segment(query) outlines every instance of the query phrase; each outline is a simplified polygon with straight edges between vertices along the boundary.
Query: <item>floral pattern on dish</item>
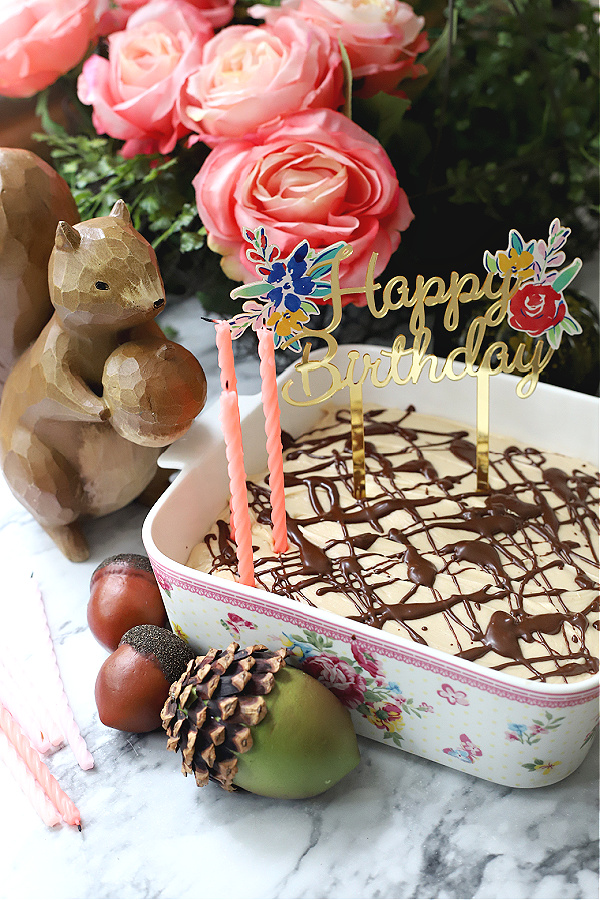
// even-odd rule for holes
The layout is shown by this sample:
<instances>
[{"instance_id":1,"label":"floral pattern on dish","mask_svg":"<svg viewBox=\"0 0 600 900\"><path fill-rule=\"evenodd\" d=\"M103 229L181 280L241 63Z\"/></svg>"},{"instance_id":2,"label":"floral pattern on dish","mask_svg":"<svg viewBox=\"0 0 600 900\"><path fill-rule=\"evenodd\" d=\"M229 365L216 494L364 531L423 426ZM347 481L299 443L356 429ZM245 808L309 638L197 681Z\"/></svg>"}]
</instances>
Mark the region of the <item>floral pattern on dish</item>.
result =
<instances>
[{"instance_id":1,"label":"floral pattern on dish","mask_svg":"<svg viewBox=\"0 0 600 900\"><path fill-rule=\"evenodd\" d=\"M305 628L302 634L283 633L281 640L291 655L304 671L321 681L348 708L357 712L381 733L382 739L390 741L398 746L402 746L402 732L408 716L420 718L434 711L432 706L424 702L416 704L413 698L407 697L396 682L387 680L375 656L353 639L350 646L352 657L333 653L333 641Z\"/></svg>"},{"instance_id":2,"label":"floral pattern on dish","mask_svg":"<svg viewBox=\"0 0 600 900\"><path fill-rule=\"evenodd\" d=\"M236 640L240 637L242 629L254 630L258 627L252 622L247 620L235 613L229 612L226 619L220 619L220 623Z\"/></svg>"},{"instance_id":3,"label":"floral pattern on dish","mask_svg":"<svg viewBox=\"0 0 600 900\"><path fill-rule=\"evenodd\" d=\"M539 771L541 770L544 775L549 775L557 766L561 765L561 761L545 762L542 759L534 758L533 762L521 764L521 767L531 772Z\"/></svg>"},{"instance_id":4,"label":"floral pattern on dish","mask_svg":"<svg viewBox=\"0 0 600 900\"><path fill-rule=\"evenodd\" d=\"M472 742L468 736L464 733L459 736L460 745L455 748L444 748L443 752L452 757L464 762L471 764L475 763L477 759L483 755L482 750Z\"/></svg>"},{"instance_id":5,"label":"floral pattern on dish","mask_svg":"<svg viewBox=\"0 0 600 900\"><path fill-rule=\"evenodd\" d=\"M451 705L457 705L468 706L469 704L466 693L460 690L455 690L449 683L443 683L441 689L436 692L441 698L446 700Z\"/></svg>"},{"instance_id":6,"label":"floral pattern on dish","mask_svg":"<svg viewBox=\"0 0 600 900\"><path fill-rule=\"evenodd\" d=\"M564 716L557 717L553 717L551 713L546 710L540 718L534 719L530 725L512 723L508 724L508 730L505 734L507 740L513 742L518 742L522 744L532 745L538 743L542 736L558 728L564 719Z\"/></svg>"}]
</instances>

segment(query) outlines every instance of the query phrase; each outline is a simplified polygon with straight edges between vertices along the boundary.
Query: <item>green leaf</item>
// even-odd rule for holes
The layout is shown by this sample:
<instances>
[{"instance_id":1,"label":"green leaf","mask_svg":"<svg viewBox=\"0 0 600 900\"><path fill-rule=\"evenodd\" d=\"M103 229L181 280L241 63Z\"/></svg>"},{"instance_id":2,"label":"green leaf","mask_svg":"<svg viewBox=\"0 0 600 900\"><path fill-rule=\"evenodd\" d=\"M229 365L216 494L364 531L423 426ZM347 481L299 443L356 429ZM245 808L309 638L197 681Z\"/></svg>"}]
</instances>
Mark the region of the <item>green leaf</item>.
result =
<instances>
[{"instance_id":1,"label":"green leaf","mask_svg":"<svg viewBox=\"0 0 600 900\"><path fill-rule=\"evenodd\" d=\"M331 292L331 286L328 284L317 284L311 294L312 297L323 297L328 296Z\"/></svg>"},{"instance_id":2,"label":"green leaf","mask_svg":"<svg viewBox=\"0 0 600 900\"><path fill-rule=\"evenodd\" d=\"M581 334L582 332L582 327L578 322L568 315L562 320L563 327L566 333L570 335Z\"/></svg>"},{"instance_id":3,"label":"green leaf","mask_svg":"<svg viewBox=\"0 0 600 900\"><path fill-rule=\"evenodd\" d=\"M560 345L562 332L561 323L553 327L546 332L546 335L549 345L556 351Z\"/></svg>"},{"instance_id":4,"label":"green leaf","mask_svg":"<svg viewBox=\"0 0 600 900\"><path fill-rule=\"evenodd\" d=\"M350 119L352 119L352 89L353 75L350 60L346 50L342 42L338 39L338 43L342 61L342 66L344 77L343 91L344 101L343 107L341 111Z\"/></svg>"},{"instance_id":5,"label":"green leaf","mask_svg":"<svg viewBox=\"0 0 600 900\"><path fill-rule=\"evenodd\" d=\"M403 82L399 86L412 102L421 94L437 73L444 62L449 59L452 45L452 36L457 34L456 24L457 14L455 10L452 21L447 21L443 30L435 42L431 44L427 51L418 58L418 62L427 68L427 74L419 77L410 82Z\"/></svg>"},{"instance_id":6,"label":"green leaf","mask_svg":"<svg viewBox=\"0 0 600 900\"><path fill-rule=\"evenodd\" d=\"M558 274L552 283L553 289L560 293L568 286L578 273L582 266L582 262L580 258L576 258L573 262Z\"/></svg>"},{"instance_id":7,"label":"green leaf","mask_svg":"<svg viewBox=\"0 0 600 900\"><path fill-rule=\"evenodd\" d=\"M244 284L232 290L231 295L233 299L243 298L247 299L260 297L266 294L270 288L269 284L262 282L254 282L256 283Z\"/></svg>"},{"instance_id":8,"label":"green leaf","mask_svg":"<svg viewBox=\"0 0 600 900\"><path fill-rule=\"evenodd\" d=\"M301 301L300 309L301 307L302 311L310 315L317 314L319 311L319 307L311 301L305 299Z\"/></svg>"},{"instance_id":9,"label":"green leaf","mask_svg":"<svg viewBox=\"0 0 600 900\"><path fill-rule=\"evenodd\" d=\"M511 247L517 251L517 253L521 253L523 249L524 243L522 238L518 231L511 229L509 236L509 242Z\"/></svg>"},{"instance_id":10,"label":"green leaf","mask_svg":"<svg viewBox=\"0 0 600 900\"><path fill-rule=\"evenodd\" d=\"M484 258L484 268L491 273L495 274L498 272L498 268L496 259L494 255L492 255L490 251L485 251Z\"/></svg>"},{"instance_id":11,"label":"green leaf","mask_svg":"<svg viewBox=\"0 0 600 900\"><path fill-rule=\"evenodd\" d=\"M42 127L47 134L52 134L58 136L66 136L66 131L62 126L52 120L49 111L49 91L46 89L38 94L35 110L36 115L39 116ZM46 136L39 135L40 139Z\"/></svg>"},{"instance_id":12,"label":"green leaf","mask_svg":"<svg viewBox=\"0 0 600 900\"><path fill-rule=\"evenodd\" d=\"M185 232L180 235L179 249L183 254L199 250L205 246L205 237L199 232Z\"/></svg>"},{"instance_id":13,"label":"green leaf","mask_svg":"<svg viewBox=\"0 0 600 900\"><path fill-rule=\"evenodd\" d=\"M386 149L392 144L399 134L403 116L411 105L410 100L380 92L367 100L355 98L354 104L355 112L355 117L360 125L376 137Z\"/></svg>"},{"instance_id":14,"label":"green leaf","mask_svg":"<svg viewBox=\"0 0 600 900\"><path fill-rule=\"evenodd\" d=\"M365 690L363 695L365 700L367 700L376 701L380 699L380 695L378 693L371 690Z\"/></svg>"}]
</instances>

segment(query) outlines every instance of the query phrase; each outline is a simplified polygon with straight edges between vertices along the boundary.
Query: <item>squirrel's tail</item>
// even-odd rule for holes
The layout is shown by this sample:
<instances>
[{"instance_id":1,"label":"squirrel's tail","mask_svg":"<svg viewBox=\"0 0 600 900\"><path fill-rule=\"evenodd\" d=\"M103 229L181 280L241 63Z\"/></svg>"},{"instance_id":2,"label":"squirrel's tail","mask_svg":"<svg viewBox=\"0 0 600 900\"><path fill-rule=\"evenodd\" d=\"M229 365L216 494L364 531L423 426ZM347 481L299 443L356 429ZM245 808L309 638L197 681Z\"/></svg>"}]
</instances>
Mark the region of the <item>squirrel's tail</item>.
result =
<instances>
[{"instance_id":1,"label":"squirrel's tail","mask_svg":"<svg viewBox=\"0 0 600 900\"><path fill-rule=\"evenodd\" d=\"M31 151L15 148L0 148L0 322L0 392L15 361L37 337L51 316L52 310L48 288L48 263L54 244L56 229L59 221L63 220L73 225L80 221L76 205L67 184L55 170Z\"/></svg>"}]
</instances>

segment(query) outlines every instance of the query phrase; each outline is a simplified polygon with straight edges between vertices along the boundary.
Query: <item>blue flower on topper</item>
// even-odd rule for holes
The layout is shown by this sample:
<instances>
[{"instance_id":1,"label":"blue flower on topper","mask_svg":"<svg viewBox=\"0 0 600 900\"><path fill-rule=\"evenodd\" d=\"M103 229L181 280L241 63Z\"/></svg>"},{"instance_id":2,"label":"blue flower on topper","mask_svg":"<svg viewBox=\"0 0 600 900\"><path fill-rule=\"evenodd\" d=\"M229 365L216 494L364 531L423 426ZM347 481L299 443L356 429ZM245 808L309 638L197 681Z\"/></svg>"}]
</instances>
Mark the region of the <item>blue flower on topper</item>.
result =
<instances>
[{"instance_id":1,"label":"blue flower on topper","mask_svg":"<svg viewBox=\"0 0 600 900\"><path fill-rule=\"evenodd\" d=\"M264 228L258 228L253 232L246 228L244 238L251 246L246 252L247 258L255 264L256 272L263 280L238 287L230 292L233 299L243 299L242 312L229 320L233 339L239 337L248 326L256 330L265 326L273 330L275 348L284 345L298 352L302 349L299 340L293 339L312 315L320 311L313 298L326 298L331 292L331 284L323 278L330 274L334 259L344 243L340 242L321 251L314 251L306 240L301 241L286 258L280 258L279 248L269 244Z\"/></svg>"},{"instance_id":2,"label":"blue flower on topper","mask_svg":"<svg viewBox=\"0 0 600 900\"><path fill-rule=\"evenodd\" d=\"M303 241L294 250L290 257L286 260L274 262L267 276L267 283L274 286L267 292L267 298L277 307L282 304L289 310L294 312L300 309L303 299L311 295L315 287L315 281L306 275L308 266L306 257L310 248L307 242Z\"/></svg>"},{"instance_id":3,"label":"blue flower on topper","mask_svg":"<svg viewBox=\"0 0 600 900\"><path fill-rule=\"evenodd\" d=\"M541 240L525 242L521 235L514 229L510 231L508 249L492 255L489 251L485 252L483 262L487 271L504 277L510 273L519 279L518 289L510 299L507 314L507 321L515 330L523 332L533 337L546 337L550 346L555 350L559 347L563 332L572 335L581 333L582 327L569 313L563 292L579 272L582 264L579 258L560 270L566 260L563 249L571 230L562 226L557 218L550 225L548 242Z\"/></svg>"}]
</instances>

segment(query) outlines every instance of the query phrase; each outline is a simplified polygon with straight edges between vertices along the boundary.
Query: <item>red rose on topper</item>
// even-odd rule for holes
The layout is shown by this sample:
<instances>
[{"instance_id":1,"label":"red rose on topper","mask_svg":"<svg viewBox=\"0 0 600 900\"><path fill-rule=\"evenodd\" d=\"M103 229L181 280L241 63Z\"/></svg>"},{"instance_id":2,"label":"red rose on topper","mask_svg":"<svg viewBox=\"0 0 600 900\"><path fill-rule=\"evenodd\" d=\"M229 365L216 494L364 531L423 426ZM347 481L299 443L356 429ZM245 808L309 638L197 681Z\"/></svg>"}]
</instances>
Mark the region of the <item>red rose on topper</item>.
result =
<instances>
[{"instance_id":1,"label":"red rose on topper","mask_svg":"<svg viewBox=\"0 0 600 900\"><path fill-rule=\"evenodd\" d=\"M514 294L510 301L507 315L508 323L516 330L522 331L533 337L540 336L563 321L567 311L566 304L562 295L549 285L540 285L528 283Z\"/></svg>"},{"instance_id":2,"label":"red rose on topper","mask_svg":"<svg viewBox=\"0 0 600 900\"><path fill-rule=\"evenodd\" d=\"M511 327L532 337L545 337L553 351L559 348L563 331L571 335L580 334L582 330L580 325L569 313L563 292L581 269L581 260L577 258L563 268L566 258L563 249L571 230L561 225L557 218L550 224L548 241L538 240L525 241L517 230L511 229L509 236L509 244L506 251L497 251L494 255L488 251L484 252L483 265L489 273L505 276L510 273L519 279L518 288L510 299L506 315L508 323Z\"/></svg>"}]
</instances>

